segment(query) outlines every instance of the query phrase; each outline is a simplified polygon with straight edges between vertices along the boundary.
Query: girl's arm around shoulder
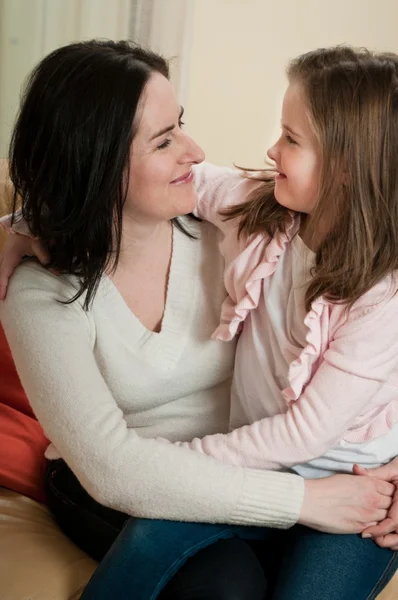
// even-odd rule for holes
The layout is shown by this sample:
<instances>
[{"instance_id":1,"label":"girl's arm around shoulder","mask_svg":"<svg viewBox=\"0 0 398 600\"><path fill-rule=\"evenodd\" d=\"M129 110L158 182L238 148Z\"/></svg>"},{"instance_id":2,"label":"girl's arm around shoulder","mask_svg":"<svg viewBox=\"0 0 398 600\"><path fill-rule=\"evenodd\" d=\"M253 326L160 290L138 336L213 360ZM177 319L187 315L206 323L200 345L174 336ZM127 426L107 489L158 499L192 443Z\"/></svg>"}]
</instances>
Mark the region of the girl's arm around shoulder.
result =
<instances>
[{"instance_id":1,"label":"girl's arm around shoulder","mask_svg":"<svg viewBox=\"0 0 398 600\"><path fill-rule=\"evenodd\" d=\"M27 263L19 268L12 279L6 300L0 304L0 316L20 378L33 409L47 436L90 494L102 504L138 517L207 522L220 522L287 527L298 519L303 497L303 481L295 475L262 472L226 465L191 451L155 440L140 438L135 430L127 427L126 421L103 377L93 351L96 327L91 314L84 311L79 300L66 306L58 301L72 298L76 290L67 276L56 277L37 264Z\"/></svg>"},{"instance_id":2,"label":"girl's arm around shoulder","mask_svg":"<svg viewBox=\"0 0 398 600\"><path fill-rule=\"evenodd\" d=\"M225 226L224 218L218 212L232 205L241 203L245 201L250 193L260 182L246 179L240 170L216 166L210 163L205 162L198 165L194 166L194 182L198 195L198 203L195 213L199 217L214 224L222 230Z\"/></svg>"}]
</instances>

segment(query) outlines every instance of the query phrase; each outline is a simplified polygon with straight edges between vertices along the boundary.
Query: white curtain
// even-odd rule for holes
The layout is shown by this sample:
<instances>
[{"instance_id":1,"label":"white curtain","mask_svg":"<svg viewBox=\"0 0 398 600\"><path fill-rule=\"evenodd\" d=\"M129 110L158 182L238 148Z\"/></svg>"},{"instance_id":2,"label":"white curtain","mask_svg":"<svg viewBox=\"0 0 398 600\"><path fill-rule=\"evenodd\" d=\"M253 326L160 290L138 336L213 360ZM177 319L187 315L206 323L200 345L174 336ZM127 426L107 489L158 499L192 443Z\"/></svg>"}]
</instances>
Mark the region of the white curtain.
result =
<instances>
[{"instance_id":1,"label":"white curtain","mask_svg":"<svg viewBox=\"0 0 398 600\"><path fill-rule=\"evenodd\" d=\"M33 67L42 57L55 48L70 42L93 38L125 39L130 38L149 46L168 57L172 57L172 78L180 97L183 97L187 72L187 64L186 55L189 50L189 40L190 22L193 17L192 0L0 0L0 157L6 156L11 131L19 103L20 89L27 75Z\"/></svg>"}]
</instances>

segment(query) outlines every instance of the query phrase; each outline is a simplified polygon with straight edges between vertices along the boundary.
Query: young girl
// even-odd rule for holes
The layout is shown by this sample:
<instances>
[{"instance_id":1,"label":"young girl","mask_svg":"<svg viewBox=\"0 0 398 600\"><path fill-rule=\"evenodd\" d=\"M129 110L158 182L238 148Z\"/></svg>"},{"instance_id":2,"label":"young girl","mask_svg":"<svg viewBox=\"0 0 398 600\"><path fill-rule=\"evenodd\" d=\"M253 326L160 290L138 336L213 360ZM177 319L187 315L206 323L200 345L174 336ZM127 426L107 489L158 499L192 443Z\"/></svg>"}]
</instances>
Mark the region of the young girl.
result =
<instances>
[{"instance_id":1,"label":"young girl","mask_svg":"<svg viewBox=\"0 0 398 600\"><path fill-rule=\"evenodd\" d=\"M260 469L291 469L308 478L321 477L336 471L351 471L355 462L373 468L398 455L398 275L398 179L395 160L398 154L398 57L341 47L314 51L299 57L288 66L289 86L283 102L281 137L268 154L275 164L274 173L244 173L203 165L194 168L199 196L198 216L215 224L223 233L220 249L226 261L225 283L228 294L214 338L227 342L239 333L231 405L231 433L212 435L179 444L229 463ZM268 598L283 600L293 598L374 599L396 569L398 561L394 553L354 536L326 536L314 545L308 530L295 527L290 534L279 534L279 544L286 544L284 558L278 566L278 576ZM83 600L138 597L133 573L147 569L149 577L157 562L159 547L143 557L137 539L161 540L162 552L178 542L180 555L191 554L214 541L203 529L209 526L141 520L129 523L83 594ZM270 535L265 532L264 559L270 547ZM327 562L333 548L333 562Z\"/></svg>"},{"instance_id":2,"label":"young girl","mask_svg":"<svg viewBox=\"0 0 398 600\"><path fill-rule=\"evenodd\" d=\"M282 135L267 154L275 164L275 174L265 182L253 184L256 173L243 180L238 172L198 166L199 215L216 224L225 236L220 248L226 260L225 283L229 296L222 309L221 324L212 337L229 342L242 327L237 347L232 398L231 433L208 436L182 445L233 464L269 469L292 468L305 477L321 477L336 471L351 472L354 462L373 468L398 455L398 339L395 323L398 312L398 179L396 160L398 152L398 57L340 48L311 52L293 61L288 69L289 83L282 107Z\"/></svg>"}]
</instances>

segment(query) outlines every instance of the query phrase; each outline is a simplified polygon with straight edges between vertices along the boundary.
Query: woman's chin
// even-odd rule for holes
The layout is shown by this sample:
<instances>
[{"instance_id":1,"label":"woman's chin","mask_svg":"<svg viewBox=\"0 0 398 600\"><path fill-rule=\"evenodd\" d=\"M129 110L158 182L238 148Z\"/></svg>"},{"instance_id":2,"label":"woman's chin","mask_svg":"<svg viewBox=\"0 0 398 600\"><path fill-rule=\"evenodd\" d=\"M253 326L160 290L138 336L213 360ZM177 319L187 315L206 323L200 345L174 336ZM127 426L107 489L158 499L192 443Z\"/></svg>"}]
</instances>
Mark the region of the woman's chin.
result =
<instances>
[{"instance_id":1,"label":"woman's chin","mask_svg":"<svg viewBox=\"0 0 398 600\"><path fill-rule=\"evenodd\" d=\"M180 203L176 206L176 212L177 212L176 216L183 216L192 213L196 209L197 203L197 196L196 192L191 194L190 193L189 197L184 198L184 201Z\"/></svg>"}]
</instances>

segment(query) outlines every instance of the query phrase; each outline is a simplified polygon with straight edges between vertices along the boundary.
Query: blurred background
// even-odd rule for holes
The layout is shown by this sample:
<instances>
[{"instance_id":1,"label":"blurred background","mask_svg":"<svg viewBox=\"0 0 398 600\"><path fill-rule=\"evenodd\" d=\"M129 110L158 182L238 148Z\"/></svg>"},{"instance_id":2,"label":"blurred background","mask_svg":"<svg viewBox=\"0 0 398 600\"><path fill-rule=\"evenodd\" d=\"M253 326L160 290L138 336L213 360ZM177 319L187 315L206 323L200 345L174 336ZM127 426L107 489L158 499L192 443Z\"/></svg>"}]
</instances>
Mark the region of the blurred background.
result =
<instances>
[{"instance_id":1,"label":"blurred background","mask_svg":"<svg viewBox=\"0 0 398 600\"><path fill-rule=\"evenodd\" d=\"M247 166L262 166L267 148L279 133L280 105L286 84L285 69L287 62L298 54L317 47L343 43L398 52L398 0L285 0L278 2L274 0L0 0L0 156L6 156L11 131L18 108L21 85L34 65L51 50L72 41L94 38L135 39L172 59L172 80L180 100L186 110L186 129L206 151L208 159L219 164L229 165L233 162Z\"/></svg>"}]
</instances>

